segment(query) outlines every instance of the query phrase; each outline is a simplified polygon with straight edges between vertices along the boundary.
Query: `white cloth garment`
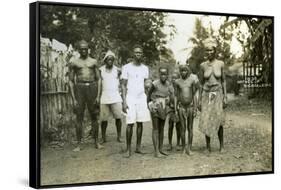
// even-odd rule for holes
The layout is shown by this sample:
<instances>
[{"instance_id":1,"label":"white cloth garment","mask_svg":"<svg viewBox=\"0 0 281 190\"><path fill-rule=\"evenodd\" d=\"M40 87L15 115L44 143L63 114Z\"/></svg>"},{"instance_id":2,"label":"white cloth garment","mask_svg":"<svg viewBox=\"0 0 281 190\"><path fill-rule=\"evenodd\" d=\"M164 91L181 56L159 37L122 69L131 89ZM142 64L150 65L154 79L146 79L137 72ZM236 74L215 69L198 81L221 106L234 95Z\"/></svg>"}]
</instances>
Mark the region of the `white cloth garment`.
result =
<instances>
[{"instance_id":1,"label":"white cloth garment","mask_svg":"<svg viewBox=\"0 0 281 190\"><path fill-rule=\"evenodd\" d=\"M101 98L100 103L103 104L111 104L115 103L122 102L122 100L119 89L119 85L118 69L114 64L111 70L106 69L106 68L105 64L104 66L100 67L101 79L102 85Z\"/></svg>"},{"instance_id":2,"label":"white cloth garment","mask_svg":"<svg viewBox=\"0 0 281 190\"><path fill-rule=\"evenodd\" d=\"M147 106L147 101L144 86L144 80L149 78L149 72L148 67L142 64L137 66L132 63L128 63L122 67L122 72L121 79L125 79L128 81L127 84L127 96L126 98L128 107L126 119L126 123L128 124L132 124L136 122L145 122L150 121L150 113Z\"/></svg>"}]
</instances>

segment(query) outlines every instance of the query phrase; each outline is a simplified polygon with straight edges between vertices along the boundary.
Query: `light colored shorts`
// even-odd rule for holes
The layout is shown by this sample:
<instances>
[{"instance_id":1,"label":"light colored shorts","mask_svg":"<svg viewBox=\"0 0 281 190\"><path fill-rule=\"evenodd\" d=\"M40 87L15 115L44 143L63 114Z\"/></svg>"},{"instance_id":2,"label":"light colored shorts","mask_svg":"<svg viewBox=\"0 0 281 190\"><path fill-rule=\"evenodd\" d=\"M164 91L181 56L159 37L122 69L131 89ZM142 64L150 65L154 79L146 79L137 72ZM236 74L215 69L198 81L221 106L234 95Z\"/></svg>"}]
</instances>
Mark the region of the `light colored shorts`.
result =
<instances>
[{"instance_id":1,"label":"light colored shorts","mask_svg":"<svg viewBox=\"0 0 281 190\"><path fill-rule=\"evenodd\" d=\"M129 124L133 124L137 122L146 122L150 121L150 113L147 104L147 100L145 95L144 97L140 98L133 98L127 97L127 103L128 107L126 117L126 123Z\"/></svg>"},{"instance_id":2,"label":"light colored shorts","mask_svg":"<svg viewBox=\"0 0 281 190\"><path fill-rule=\"evenodd\" d=\"M116 103L110 104L100 104L100 121L106 121L110 118L108 117L113 117L115 119L121 119L122 117L122 103L120 102Z\"/></svg>"}]
</instances>

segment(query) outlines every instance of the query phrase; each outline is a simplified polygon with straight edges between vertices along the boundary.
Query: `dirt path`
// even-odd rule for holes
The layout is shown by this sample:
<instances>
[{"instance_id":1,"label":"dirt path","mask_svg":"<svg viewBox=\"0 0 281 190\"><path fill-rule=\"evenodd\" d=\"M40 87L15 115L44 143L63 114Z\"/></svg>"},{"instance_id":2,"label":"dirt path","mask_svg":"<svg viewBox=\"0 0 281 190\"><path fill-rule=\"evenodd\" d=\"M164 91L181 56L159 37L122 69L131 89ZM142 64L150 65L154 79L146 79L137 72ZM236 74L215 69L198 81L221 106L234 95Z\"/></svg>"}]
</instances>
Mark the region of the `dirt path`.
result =
<instances>
[{"instance_id":1,"label":"dirt path","mask_svg":"<svg viewBox=\"0 0 281 190\"><path fill-rule=\"evenodd\" d=\"M236 99L232 98L226 111L225 140L225 148L226 152L221 154L218 151L219 139L212 139L211 143L214 151L208 156L205 152L205 139L203 134L198 131L198 118L194 124L194 131L193 156L182 155L176 150L171 151L167 157L158 159L153 157L153 149L151 137L151 124L147 123L144 128L142 148L147 154L143 155L133 154L131 158L124 158L121 152L125 147L125 143L117 143L115 128L112 124L108 127L108 141L105 145L105 149L101 150L94 149L92 142L84 144L82 152L72 152L73 146L69 145L60 150L58 150L48 147L42 149L41 156L42 159L41 166L42 185L59 184L81 183L103 181L110 181L136 179L142 179L168 177L189 176L193 176L213 174L240 173L247 172L270 171L272 166L271 139L271 106L266 103L252 102L242 98ZM167 149L168 140L167 135L168 129L166 125L164 143ZM123 137L125 137L125 125L123 125ZM133 142L135 146L135 130L132 143ZM175 129L174 131L174 145L175 143Z\"/></svg>"}]
</instances>

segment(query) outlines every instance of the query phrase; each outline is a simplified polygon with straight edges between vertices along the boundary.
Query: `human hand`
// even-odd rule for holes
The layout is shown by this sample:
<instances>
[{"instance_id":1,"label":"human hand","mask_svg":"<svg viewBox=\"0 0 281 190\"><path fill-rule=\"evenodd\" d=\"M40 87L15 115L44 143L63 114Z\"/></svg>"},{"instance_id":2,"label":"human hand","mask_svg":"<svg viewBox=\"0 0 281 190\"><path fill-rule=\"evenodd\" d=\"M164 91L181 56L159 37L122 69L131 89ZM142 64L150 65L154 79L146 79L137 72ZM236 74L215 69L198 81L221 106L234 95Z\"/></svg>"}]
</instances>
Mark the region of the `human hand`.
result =
<instances>
[{"instance_id":1,"label":"human hand","mask_svg":"<svg viewBox=\"0 0 281 190\"><path fill-rule=\"evenodd\" d=\"M197 106L195 106L192 111L193 111L193 117L196 117L197 115Z\"/></svg>"},{"instance_id":2,"label":"human hand","mask_svg":"<svg viewBox=\"0 0 281 190\"><path fill-rule=\"evenodd\" d=\"M100 103L100 98L98 96L95 100L95 102L98 106Z\"/></svg>"},{"instance_id":3,"label":"human hand","mask_svg":"<svg viewBox=\"0 0 281 190\"><path fill-rule=\"evenodd\" d=\"M227 98L228 97L224 96L223 101L223 108L224 110L227 106Z\"/></svg>"},{"instance_id":4,"label":"human hand","mask_svg":"<svg viewBox=\"0 0 281 190\"><path fill-rule=\"evenodd\" d=\"M200 101L202 100L198 101L197 109L201 112L202 108L202 101Z\"/></svg>"},{"instance_id":5,"label":"human hand","mask_svg":"<svg viewBox=\"0 0 281 190\"><path fill-rule=\"evenodd\" d=\"M126 102L123 102L122 107L122 111L125 113L127 113L128 106Z\"/></svg>"},{"instance_id":6,"label":"human hand","mask_svg":"<svg viewBox=\"0 0 281 190\"><path fill-rule=\"evenodd\" d=\"M76 108L77 108L78 104L77 100L75 98L73 101L73 107Z\"/></svg>"},{"instance_id":7,"label":"human hand","mask_svg":"<svg viewBox=\"0 0 281 190\"><path fill-rule=\"evenodd\" d=\"M168 105L169 105L170 101L170 98L168 97L166 98L165 99L165 104Z\"/></svg>"}]
</instances>

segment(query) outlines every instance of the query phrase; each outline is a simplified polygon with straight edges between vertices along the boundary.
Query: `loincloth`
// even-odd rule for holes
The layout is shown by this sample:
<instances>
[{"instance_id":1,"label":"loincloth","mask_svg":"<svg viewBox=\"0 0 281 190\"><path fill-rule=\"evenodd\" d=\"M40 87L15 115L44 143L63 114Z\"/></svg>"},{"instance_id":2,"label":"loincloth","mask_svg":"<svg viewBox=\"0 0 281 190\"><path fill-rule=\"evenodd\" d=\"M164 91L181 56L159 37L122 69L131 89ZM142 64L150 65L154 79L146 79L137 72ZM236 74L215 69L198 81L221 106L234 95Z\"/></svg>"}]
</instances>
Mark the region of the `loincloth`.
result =
<instances>
[{"instance_id":1,"label":"loincloth","mask_svg":"<svg viewBox=\"0 0 281 190\"><path fill-rule=\"evenodd\" d=\"M178 110L180 118L188 119L188 118L193 116L193 112L194 106L191 104L187 106L183 106L183 105L179 103L178 108Z\"/></svg>"}]
</instances>

